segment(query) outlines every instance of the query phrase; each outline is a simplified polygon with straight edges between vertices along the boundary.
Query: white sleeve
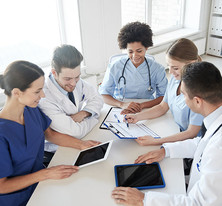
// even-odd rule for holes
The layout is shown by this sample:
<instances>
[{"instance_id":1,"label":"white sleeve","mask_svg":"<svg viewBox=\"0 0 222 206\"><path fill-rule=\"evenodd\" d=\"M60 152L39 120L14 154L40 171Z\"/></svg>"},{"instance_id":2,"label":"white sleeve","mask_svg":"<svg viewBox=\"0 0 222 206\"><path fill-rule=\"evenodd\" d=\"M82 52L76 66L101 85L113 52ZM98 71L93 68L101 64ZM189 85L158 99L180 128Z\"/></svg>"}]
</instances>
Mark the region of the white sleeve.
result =
<instances>
[{"instance_id":1,"label":"white sleeve","mask_svg":"<svg viewBox=\"0 0 222 206\"><path fill-rule=\"evenodd\" d=\"M146 192L144 199L144 206L172 206L176 205L185 206L221 206L222 204L221 186L222 184L222 160L221 162L222 156L222 141L221 137L222 133L221 129L216 135L212 137L215 139L211 139L206 147L202 156L202 160L200 170L199 178L197 178L193 186L187 194L169 194L158 192Z\"/></svg>"},{"instance_id":2,"label":"white sleeve","mask_svg":"<svg viewBox=\"0 0 222 206\"><path fill-rule=\"evenodd\" d=\"M153 191L145 193L144 202L144 206L174 206L178 205L183 206L193 206L197 204L194 204L194 200L193 199L186 195L180 194L176 194L174 195L165 193L157 192L151 192ZM200 206L199 204L198 206Z\"/></svg>"},{"instance_id":3,"label":"white sleeve","mask_svg":"<svg viewBox=\"0 0 222 206\"><path fill-rule=\"evenodd\" d=\"M45 99L42 99L41 102L40 107L43 112L52 120L50 127L54 130L58 132L72 136L79 139L83 138L87 133L91 131L94 126L98 123L98 119L94 117L87 118L83 120L83 121L79 123L74 121L71 117L59 109L58 106L52 103Z\"/></svg>"},{"instance_id":4,"label":"white sleeve","mask_svg":"<svg viewBox=\"0 0 222 206\"><path fill-rule=\"evenodd\" d=\"M91 110L93 114L91 114L97 118L100 116L100 112L103 106L103 99L102 97L96 89L96 88L86 82L82 80L83 89L83 93L85 96L84 102L87 104L81 109L90 112Z\"/></svg>"},{"instance_id":5,"label":"white sleeve","mask_svg":"<svg viewBox=\"0 0 222 206\"><path fill-rule=\"evenodd\" d=\"M185 141L179 141L171 143L164 143L163 146L168 152L170 158L193 158L195 152L199 142L201 138L200 137L196 137L196 138L184 140Z\"/></svg>"}]
</instances>

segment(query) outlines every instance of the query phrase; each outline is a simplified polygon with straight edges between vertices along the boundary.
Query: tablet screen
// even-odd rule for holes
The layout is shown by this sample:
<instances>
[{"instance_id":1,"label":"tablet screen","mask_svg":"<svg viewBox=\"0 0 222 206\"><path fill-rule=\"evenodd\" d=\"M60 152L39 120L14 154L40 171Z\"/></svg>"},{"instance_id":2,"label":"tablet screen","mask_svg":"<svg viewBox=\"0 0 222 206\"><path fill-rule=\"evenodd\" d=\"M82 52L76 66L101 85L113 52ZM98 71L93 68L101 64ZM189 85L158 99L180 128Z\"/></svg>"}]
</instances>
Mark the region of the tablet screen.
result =
<instances>
[{"instance_id":1,"label":"tablet screen","mask_svg":"<svg viewBox=\"0 0 222 206\"><path fill-rule=\"evenodd\" d=\"M158 163L154 163L152 164L141 164L121 165L117 165L115 166L116 184L118 186L130 187L134 187L140 189L145 189L158 188L165 187L165 183L162 174L161 170Z\"/></svg>"},{"instance_id":2,"label":"tablet screen","mask_svg":"<svg viewBox=\"0 0 222 206\"><path fill-rule=\"evenodd\" d=\"M89 148L85 150L80 151L80 152L78 156L74 165L76 166L80 166L80 167L84 166L104 160L107 158L111 145L112 141L108 141L110 142L103 143L94 147L90 148Z\"/></svg>"}]
</instances>

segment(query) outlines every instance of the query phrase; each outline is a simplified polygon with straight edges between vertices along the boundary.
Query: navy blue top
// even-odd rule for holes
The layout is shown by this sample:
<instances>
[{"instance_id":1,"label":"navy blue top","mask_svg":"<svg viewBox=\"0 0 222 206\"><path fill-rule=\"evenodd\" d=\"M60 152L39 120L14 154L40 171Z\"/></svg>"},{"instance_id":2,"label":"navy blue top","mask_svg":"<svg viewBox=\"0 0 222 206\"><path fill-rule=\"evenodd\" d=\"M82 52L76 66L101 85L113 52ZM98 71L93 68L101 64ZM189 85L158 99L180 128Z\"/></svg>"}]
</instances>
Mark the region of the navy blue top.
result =
<instances>
[{"instance_id":1,"label":"navy blue top","mask_svg":"<svg viewBox=\"0 0 222 206\"><path fill-rule=\"evenodd\" d=\"M9 120L0 118L0 178L8 177L12 177L29 174L37 171L43 168L44 142L45 138L44 136L44 132L50 125L51 121L38 107L36 108L25 107L24 112L24 119L25 125L22 125L16 122ZM5 206L26 205L37 184L35 184L28 187L18 191L12 193L4 194L0 194L0 205Z\"/></svg>"}]
</instances>

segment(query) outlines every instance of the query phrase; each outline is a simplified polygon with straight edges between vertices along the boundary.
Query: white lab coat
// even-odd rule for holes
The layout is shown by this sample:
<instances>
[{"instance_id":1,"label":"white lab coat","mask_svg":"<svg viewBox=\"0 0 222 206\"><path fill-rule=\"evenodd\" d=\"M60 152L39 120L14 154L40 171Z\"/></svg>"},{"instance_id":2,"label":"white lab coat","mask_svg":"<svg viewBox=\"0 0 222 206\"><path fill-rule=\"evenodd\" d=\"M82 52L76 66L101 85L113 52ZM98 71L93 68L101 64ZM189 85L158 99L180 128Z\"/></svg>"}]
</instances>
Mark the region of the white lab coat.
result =
<instances>
[{"instance_id":1,"label":"white lab coat","mask_svg":"<svg viewBox=\"0 0 222 206\"><path fill-rule=\"evenodd\" d=\"M94 87L88 84L88 83L81 79L77 82L76 87L73 92L75 100L76 106L69 100L68 96L64 95L53 83L49 77L44 85L45 98L42 98L39 104L40 109L52 120L50 127L56 131L66 134L70 135L79 139L83 138L87 133L91 131L94 126L98 123L98 119L101 110L103 106L103 101L102 97ZM74 122L70 115L78 112L84 109L84 110L88 111L93 111L94 115L84 119L82 122L78 123L79 122ZM47 144L47 147L45 147L45 150L50 151L55 151L57 147L52 144Z\"/></svg>"},{"instance_id":2,"label":"white lab coat","mask_svg":"<svg viewBox=\"0 0 222 206\"><path fill-rule=\"evenodd\" d=\"M222 206L222 140L222 128L219 129L216 134L212 135L222 122L222 115L220 115L211 125L208 129L203 139L197 138L174 143L169 143L164 146L169 148L171 158L194 157L194 158L191 170L190 180L188 188L187 195L172 195L163 193L155 192L147 192L144 201L144 205L148 206L172 206L176 205L189 206ZM199 163L199 167L197 166Z\"/></svg>"}]
</instances>

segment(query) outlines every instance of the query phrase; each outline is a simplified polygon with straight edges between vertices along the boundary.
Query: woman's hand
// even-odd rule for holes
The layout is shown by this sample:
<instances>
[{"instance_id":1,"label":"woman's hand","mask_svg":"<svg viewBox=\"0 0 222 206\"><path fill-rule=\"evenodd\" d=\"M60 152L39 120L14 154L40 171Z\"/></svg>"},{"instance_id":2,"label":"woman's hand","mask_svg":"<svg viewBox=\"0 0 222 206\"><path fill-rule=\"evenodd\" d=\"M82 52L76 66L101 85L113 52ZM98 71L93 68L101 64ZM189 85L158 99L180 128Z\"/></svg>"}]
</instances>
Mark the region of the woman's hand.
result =
<instances>
[{"instance_id":1,"label":"woman's hand","mask_svg":"<svg viewBox=\"0 0 222 206\"><path fill-rule=\"evenodd\" d=\"M140 136L142 137L138 137L136 140L136 142L142 146L146 146L155 145L161 144L161 142L160 144L158 140L160 139L157 139L151 136Z\"/></svg>"},{"instance_id":2,"label":"woman's hand","mask_svg":"<svg viewBox=\"0 0 222 206\"><path fill-rule=\"evenodd\" d=\"M117 204L121 204L131 206L141 206L143 205L144 193L140 192L139 190L135 188L125 187L116 187L112 192L112 197L115 201Z\"/></svg>"},{"instance_id":3,"label":"woman's hand","mask_svg":"<svg viewBox=\"0 0 222 206\"><path fill-rule=\"evenodd\" d=\"M125 117L123 121L127 120L129 124L130 123L135 123L139 121L138 117L137 119L137 114L129 114L125 115Z\"/></svg>"},{"instance_id":4,"label":"woman's hand","mask_svg":"<svg viewBox=\"0 0 222 206\"><path fill-rule=\"evenodd\" d=\"M81 150L95 146L100 144L102 142L92 140L88 140L86 141L82 141L82 145L81 143L80 148Z\"/></svg>"},{"instance_id":5,"label":"woman's hand","mask_svg":"<svg viewBox=\"0 0 222 206\"><path fill-rule=\"evenodd\" d=\"M125 109L120 113L122 114L133 113L137 113L141 111L142 109L141 105L139 104L141 103L131 102L123 102L121 106L121 108Z\"/></svg>"},{"instance_id":6,"label":"woman's hand","mask_svg":"<svg viewBox=\"0 0 222 206\"><path fill-rule=\"evenodd\" d=\"M165 149L163 148L160 149L152 151L140 156L135 160L135 164L139 163L143 163L145 162L146 164L150 164L154 162L158 162L164 159L165 155Z\"/></svg>"},{"instance_id":7,"label":"woman's hand","mask_svg":"<svg viewBox=\"0 0 222 206\"><path fill-rule=\"evenodd\" d=\"M42 173L43 171L43 177L44 175L45 179L54 179L59 180L57 179L62 179L70 177L73 173L76 173L79 169L79 167L70 165L58 165L60 166L55 166L41 170Z\"/></svg>"}]
</instances>

